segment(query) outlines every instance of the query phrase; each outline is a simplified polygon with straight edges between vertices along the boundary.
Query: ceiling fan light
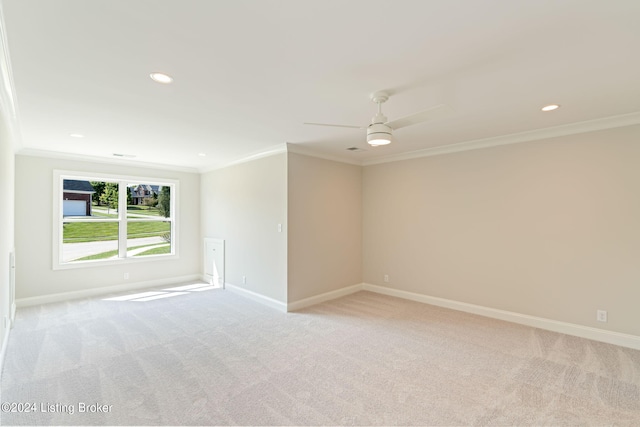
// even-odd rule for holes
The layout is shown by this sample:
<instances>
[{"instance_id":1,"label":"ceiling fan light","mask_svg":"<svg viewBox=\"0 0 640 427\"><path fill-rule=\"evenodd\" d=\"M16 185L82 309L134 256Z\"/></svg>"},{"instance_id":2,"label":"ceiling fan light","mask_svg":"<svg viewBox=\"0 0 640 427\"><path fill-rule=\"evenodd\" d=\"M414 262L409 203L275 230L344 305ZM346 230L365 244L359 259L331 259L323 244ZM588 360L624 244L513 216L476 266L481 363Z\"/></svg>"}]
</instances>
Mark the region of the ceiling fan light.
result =
<instances>
[{"instance_id":1,"label":"ceiling fan light","mask_svg":"<svg viewBox=\"0 0 640 427\"><path fill-rule=\"evenodd\" d=\"M392 135L388 133L371 133L367 135L367 141L369 145L374 146L389 145L393 140Z\"/></svg>"},{"instance_id":2,"label":"ceiling fan light","mask_svg":"<svg viewBox=\"0 0 640 427\"><path fill-rule=\"evenodd\" d=\"M387 145L391 143L392 141L388 139L371 139L373 140L368 140L368 143L372 146L376 147L378 146Z\"/></svg>"},{"instance_id":3,"label":"ceiling fan light","mask_svg":"<svg viewBox=\"0 0 640 427\"><path fill-rule=\"evenodd\" d=\"M375 146L385 145L389 144L393 142L393 137L390 128L383 123L374 123L369 126L367 130L367 141L370 145Z\"/></svg>"}]
</instances>

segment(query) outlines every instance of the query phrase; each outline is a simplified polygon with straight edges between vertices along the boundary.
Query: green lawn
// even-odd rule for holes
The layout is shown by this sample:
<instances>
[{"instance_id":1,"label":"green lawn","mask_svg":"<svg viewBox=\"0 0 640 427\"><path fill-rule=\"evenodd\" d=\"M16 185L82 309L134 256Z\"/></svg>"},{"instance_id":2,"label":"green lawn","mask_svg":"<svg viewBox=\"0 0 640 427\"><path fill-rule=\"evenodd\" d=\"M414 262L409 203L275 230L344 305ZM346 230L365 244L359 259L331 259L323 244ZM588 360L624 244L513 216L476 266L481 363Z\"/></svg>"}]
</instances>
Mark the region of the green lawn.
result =
<instances>
[{"instance_id":1,"label":"green lawn","mask_svg":"<svg viewBox=\"0 0 640 427\"><path fill-rule=\"evenodd\" d=\"M114 222L71 222L63 224L63 243L72 243L99 241L118 240L118 223ZM127 227L127 238L136 238L160 236L166 233L170 232L170 222L141 222L129 221Z\"/></svg>"},{"instance_id":2,"label":"green lawn","mask_svg":"<svg viewBox=\"0 0 640 427\"><path fill-rule=\"evenodd\" d=\"M171 247L168 243L168 245L160 247L157 247L141 253L140 254L134 256L144 256L151 255L166 254L170 254L171 252Z\"/></svg>"},{"instance_id":3,"label":"green lawn","mask_svg":"<svg viewBox=\"0 0 640 427\"><path fill-rule=\"evenodd\" d=\"M142 205L143 206L137 205L128 205L127 209L127 213L131 213L135 214L152 216L161 217L160 211L155 207L149 207Z\"/></svg>"}]
</instances>

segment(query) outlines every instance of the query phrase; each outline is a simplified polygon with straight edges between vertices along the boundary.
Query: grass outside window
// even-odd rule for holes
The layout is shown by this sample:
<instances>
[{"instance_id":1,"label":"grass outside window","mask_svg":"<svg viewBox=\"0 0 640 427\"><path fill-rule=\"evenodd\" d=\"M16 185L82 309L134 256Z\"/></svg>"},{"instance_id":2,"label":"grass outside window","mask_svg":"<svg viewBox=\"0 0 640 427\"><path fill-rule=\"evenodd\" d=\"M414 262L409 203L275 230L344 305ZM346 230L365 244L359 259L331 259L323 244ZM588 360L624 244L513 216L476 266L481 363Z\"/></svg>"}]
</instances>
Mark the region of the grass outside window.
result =
<instances>
[{"instance_id":1,"label":"grass outside window","mask_svg":"<svg viewBox=\"0 0 640 427\"><path fill-rule=\"evenodd\" d=\"M64 223L63 228L63 243L74 243L116 240L118 239L119 222L86 222L72 222ZM157 221L149 222L141 222L129 221L127 227L127 239L159 236L157 237L161 237L171 229L170 223Z\"/></svg>"}]
</instances>

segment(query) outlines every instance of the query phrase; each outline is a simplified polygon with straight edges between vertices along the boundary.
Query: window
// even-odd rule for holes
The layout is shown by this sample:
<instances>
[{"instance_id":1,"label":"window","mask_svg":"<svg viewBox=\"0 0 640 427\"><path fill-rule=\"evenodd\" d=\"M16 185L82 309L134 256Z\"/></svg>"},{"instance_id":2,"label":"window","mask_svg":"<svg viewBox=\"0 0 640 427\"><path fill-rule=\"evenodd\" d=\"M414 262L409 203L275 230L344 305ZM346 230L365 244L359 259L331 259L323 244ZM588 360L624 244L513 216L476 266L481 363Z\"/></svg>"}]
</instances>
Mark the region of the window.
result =
<instances>
[{"instance_id":1,"label":"window","mask_svg":"<svg viewBox=\"0 0 640 427\"><path fill-rule=\"evenodd\" d=\"M177 256L177 219L176 205L178 182L173 180L161 180L138 177L54 171L54 268L66 268L91 265L146 260L164 256Z\"/></svg>"}]
</instances>

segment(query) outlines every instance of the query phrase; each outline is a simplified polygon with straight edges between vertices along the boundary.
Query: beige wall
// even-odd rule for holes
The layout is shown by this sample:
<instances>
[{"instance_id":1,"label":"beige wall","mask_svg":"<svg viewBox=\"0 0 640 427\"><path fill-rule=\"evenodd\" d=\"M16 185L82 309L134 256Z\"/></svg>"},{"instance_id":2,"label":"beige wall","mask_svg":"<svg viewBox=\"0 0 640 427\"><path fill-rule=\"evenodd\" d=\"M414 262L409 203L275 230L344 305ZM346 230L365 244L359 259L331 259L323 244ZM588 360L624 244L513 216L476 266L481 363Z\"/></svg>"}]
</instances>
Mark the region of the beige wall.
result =
<instances>
[{"instance_id":1,"label":"beige wall","mask_svg":"<svg viewBox=\"0 0 640 427\"><path fill-rule=\"evenodd\" d=\"M640 335L640 157L640 125L535 142L490 148L365 167L363 177L364 281L372 284L551 319L631 334ZM609 323L598 323L595 319L597 309L608 310ZM383 283L383 274L388 274L391 282Z\"/></svg>"},{"instance_id":2,"label":"beige wall","mask_svg":"<svg viewBox=\"0 0 640 427\"><path fill-rule=\"evenodd\" d=\"M17 273L16 298L40 297L58 293L79 291L116 285L126 285L144 282L198 275L201 270L201 259L199 222L200 218L199 174L159 170L80 161L17 155L16 160L16 235L16 245ZM179 259L127 263L97 267L52 270L52 226L53 222L52 203L53 173L54 169L92 173L110 173L131 176L171 179L179 180L179 232L178 241ZM129 273L129 280L124 280L124 272Z\"/></svg>"},{"instance_id":3,"label":"beige wall","mask_svg":"<svg viewBox=\"0 0 640 427\"><path fill-rule=\"evenodd\" d=\"M225 239L225 275L226 282L286 304L287 298L287 158L286 152L268 157L209 172L201 175L202 222L202 236ZM247 284L242 284L242 276L246 276ZM278 232L278 224L282 224L282 232Z\"/></svg>"},{"instance_id":4,"label":"beige wall","mask_svg":"<svg viewBox=\"0 0 640 427\"><path fill-rule=\"evenodd\" d=\"M297 154L289 152L288 177L288 220L289 224L288 245L288 301L293 302L309 297L357 284L362 283L362 205L361 201L362 179L362 167Z\"/></svg>"},{"instance_id":5,"label":"beige wall","mask_svg":"<svg viewBox=\"0 0 640 427\"><path fill-rule=\"evenodd\" d=\"M640 336L640 312L636 309L640 296L640 166L640 125L539 141L361 167L290 153L283 153L203 174L140 170L139 175L181 180L180 260L72 270L51 270L51 193L53 169L88 171L132 175L131 167L24 156L15 157L16 218L15 239L18 256L18 298L22 298L122 284L125 270L130 272L132 282L201 273L202 269L202 236L226 239L226 282L286 304L362 282L534 316ZM0 207L0 226L3 230L2 251L7 252L12 240L13 211L9 203ZM3 143L0 159L2 163L2 188L11 193L13 155ZM37 201L45 209L33 209L32 187L44 188ZM609 323L595 322L596 309L608 310ZM7 293L4 281L0 291Z\"/></svg>"}]
</instances>

